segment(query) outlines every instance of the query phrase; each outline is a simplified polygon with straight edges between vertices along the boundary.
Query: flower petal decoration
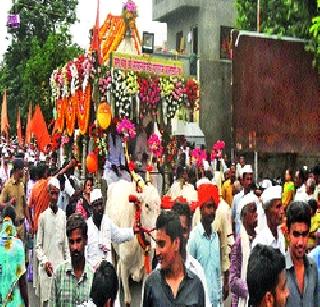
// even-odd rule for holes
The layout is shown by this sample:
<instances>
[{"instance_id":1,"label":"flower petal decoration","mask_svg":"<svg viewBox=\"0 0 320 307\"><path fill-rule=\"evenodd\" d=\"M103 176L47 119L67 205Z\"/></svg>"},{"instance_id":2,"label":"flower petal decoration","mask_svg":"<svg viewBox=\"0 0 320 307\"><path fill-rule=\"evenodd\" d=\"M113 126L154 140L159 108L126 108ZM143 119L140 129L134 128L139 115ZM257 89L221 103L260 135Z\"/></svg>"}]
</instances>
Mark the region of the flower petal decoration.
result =
<instances>
[{"instance_id":1,"label":"flower petal decoration","mask_svg":"<svg viewBox=\"0 0 320 307\"><path fill-rule=\"evenodd\" d=\"M213 145L211 155L211 159L213 160L217 158L219 159L222 158L222 151L225 147L225 142L221 140L219 140Z\"/></svg>"},{"instance_id":2,"label":"flower petal decoration","mask_svg":"<svg viewBox=\"0 0 320 307\"><path fill-rule=\"evenodd\" d=\"M206 150L202 150L199 148L195 148L192 152L192 158L194 158L196 162L198 167L203 165L203 161L207 159L207 155Z\"/></svg>"},{"instance_id":3,"label":"flower petal decoration","mask_svg":"<svg viewBox=\"0 0 320 307\"><path fill-rule=\"evenodd\" d=\"M136 135L135 126L129 119L124 118L119 122L118 123L116 129L118 134L123 136L124 140L124 141L128 141L130 139L134 139Z\"/></svg>"},{"instance_id":4,"label":"flower petal decoration","mask_svg":"<svg viewBox=\"0 0 320 307\"><path fill-rule=\"evenodd\" d=\"M221 140L218 140L213 146L214 149L217 150L223 150L225 147L225 142Z\"/></svg>"},{"instance_id":5,"label":"flower petal decoration","mask_svg":"<svg viewBox=\"0 0 320 307\"><path fill-rule=\"evenodd\" d=\"M153 156L157 157L157 158L161 157L163 152L163 148L161 143L161 139L159 138L157 134L153 134L149 137L148 142L148 148L149 152L151 152Z\"/></svg>"}]
</instances>

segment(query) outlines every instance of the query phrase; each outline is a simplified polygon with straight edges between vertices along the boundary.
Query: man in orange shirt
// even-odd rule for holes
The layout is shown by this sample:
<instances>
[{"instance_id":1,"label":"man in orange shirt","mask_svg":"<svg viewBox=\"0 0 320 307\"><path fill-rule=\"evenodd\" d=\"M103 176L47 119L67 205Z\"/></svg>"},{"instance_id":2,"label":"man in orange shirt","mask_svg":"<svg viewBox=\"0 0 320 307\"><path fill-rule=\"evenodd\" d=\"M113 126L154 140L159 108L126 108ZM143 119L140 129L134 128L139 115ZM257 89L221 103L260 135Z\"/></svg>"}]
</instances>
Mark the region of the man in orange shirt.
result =
<instances>
[{"instance_id":1,"label":"man in orange shirt","mask_svg":"<svg viewBox=\"0 0 320 307\"><path fill-rule=\"evenodd\" d=\"M34 185L32 189L30 194L28 206L29 206L29 211L32 211L32 219L34 234L38 233L37 232L38 226L38 219L40 214L48 208L49 202L49 195L47 190L48 182L48 167L44 164L40 164L38 167L38 173L39 179Z\"/></svg>"},{"instance_id":2,"label":"man in orange shirt","mask_svg":"<svg viewBox=\"0 0 320 307\"><path fill-rule=\"evenodd\" d=\"M32 225L34 232L34 242L38 242L37 241L38 221L40 214L46 210L49 205L48 180L48 168L46 164L40 164L38 167L38 173L39 179L34 185L31 192L29 199L29 205L28 203L30 214L32 213ZM37 296L39 294L38 275L38 261L36 256L34 254L33 261L33 285L35 288L35 292Z\"/></svg>"}]
</instances>

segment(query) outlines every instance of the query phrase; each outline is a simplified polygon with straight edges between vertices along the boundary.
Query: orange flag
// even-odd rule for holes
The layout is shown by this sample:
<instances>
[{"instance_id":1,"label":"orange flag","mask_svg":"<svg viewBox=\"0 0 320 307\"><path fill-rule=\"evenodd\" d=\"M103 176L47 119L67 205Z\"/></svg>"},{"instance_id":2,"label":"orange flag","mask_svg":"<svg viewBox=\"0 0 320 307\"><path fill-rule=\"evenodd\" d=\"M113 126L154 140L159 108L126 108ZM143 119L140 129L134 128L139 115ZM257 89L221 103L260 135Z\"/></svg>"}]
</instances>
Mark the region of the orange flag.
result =
<instances>
[{"instance_id":1,"label":"orange flag","mask_svg":"<svg viewBox=\"0 0 320 307\"><path fill-rule=\"evenodd\" d=\"M32 103L29 103L29 108L27 122L26 129L25 142L26 144L30 144L31 140L32 126Z\"/></svg>"},{"instance_id":2,"label":"orange flag","mask_svg":"<svg viewBox=\"0 0 320 307\"><path fill-rule=\"evenodd\" d=\"M35 108L35 111L32 120L32 128L31 130L37 140L38 146L41 151L45 151L46 146L51 143L50 137L48 131L47 126L40 108L38 104Z\"/></svg>"},{"instance_id":3,"label":"orange flag","mask_svg":"<svg viewBox=\"0 0 320 307\"><path fill-rule=\"evenodd\" d=\"M96 23L94 27L93 28L92 47L93 50L97 52L97 55L99 64L101 64L101 56L100 47L99 32L100 28L99 21L100 8L99 10L100 4L100 0L97 0L97 8L96 19Z\"/></svg>"},{"instance_id":4,"label":"orange flag","mask_svg":"<svg viewBox=\"0 0 320 307\"><path fill-rule=\"evenodd\" d=\"M17 111L16 126L16 131L19 145L22 146L23 146L23 142L21 128L20 110L20 108L19 106Z\"/></svg>"},{"instance_id":5,"label":"orange flag","mask_svg":"<svg viewBox=\"0 0 320 307\"><path fill-rule=\"evenodd\" d=\"M4 133L8 139L8 130L9 126L7 114L7 98L6 89L3 94L2 106L1 111L1 134Z\"/></svg>"}]
</instances>

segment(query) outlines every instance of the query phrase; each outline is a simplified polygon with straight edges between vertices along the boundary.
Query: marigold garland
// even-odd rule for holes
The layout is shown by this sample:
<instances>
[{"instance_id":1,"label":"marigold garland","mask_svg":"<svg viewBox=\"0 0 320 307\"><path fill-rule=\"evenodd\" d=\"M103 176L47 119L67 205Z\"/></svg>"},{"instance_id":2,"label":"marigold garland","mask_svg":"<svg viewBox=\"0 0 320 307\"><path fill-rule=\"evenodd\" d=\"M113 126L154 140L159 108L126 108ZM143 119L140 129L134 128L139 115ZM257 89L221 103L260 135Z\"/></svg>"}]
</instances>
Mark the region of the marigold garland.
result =
<instances>
[{"instance_id":1,"label":"marigold garland","mask_svg":"<svg viewBox=\"0 0 320 307\"><path fill-rule=\"evenodd\" d=\"M91 88L88 84L84 92L80 91L78 93L78 107L77 111L78 117L79 131L81 135L83 135L87 133L88 127L90 111L91 93Z\"/></svg>"},{"instance_id":2,"label":"marigold garland","mask_svg":"<svg viewBox=\"0 0 320 307\"><path fill-rule=\"evenodd\" d=\"M62 132L64 128L65 118L66 100L66 99L59 98L56 102L56 110L57 116L55 124L54 131L59 132L57 133L62 133Z\"/></svg>"},{"instance_id":3,"label":"marigold garland","mask_svg":"<svg viewBox=\"0 0 320 307\"><path fill-rule=\"evenodd\" d=\"M70 136L72 135L74 131L76 114L75 115L77 100L76 95L73 95L67 99L65 116L66 118L66 133Z\"/></svg>"}]
</instances>

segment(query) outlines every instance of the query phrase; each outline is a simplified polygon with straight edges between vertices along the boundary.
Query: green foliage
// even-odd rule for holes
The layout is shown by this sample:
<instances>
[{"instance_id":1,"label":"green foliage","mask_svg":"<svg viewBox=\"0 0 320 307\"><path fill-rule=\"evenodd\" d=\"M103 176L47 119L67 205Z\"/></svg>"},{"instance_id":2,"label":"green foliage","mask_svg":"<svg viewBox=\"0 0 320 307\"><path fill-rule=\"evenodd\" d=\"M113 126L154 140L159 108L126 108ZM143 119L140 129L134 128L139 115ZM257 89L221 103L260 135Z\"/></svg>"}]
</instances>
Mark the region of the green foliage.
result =
<instances>
[{"instance_id":1,"label":"green foliage","mask_svg":"<svg viewBox=\"0 0 320 307\"><path fill-rule=\"evenodd\" d=\"M306 49L311 51L315 54L313 63L315 67L317 67L319 74L320 72L320 0L317 1L318 10L318 14L312 20L312 24L310 27L309 32L311 36L311 41Z\"/></svg>"},{"instance_id":2,"label":"green foliage","mask_svg":"<svg viewBox=\"0 0 320 307\"><path fill-rule=\"evenodd\" d=\"M319 65L319 55L320 51L319 42L319 17L313 17L320 14L318 9L317 11L317 4L320 0L260 0L260 30L262 33L306 39L312 39L312 42L307 49L314 52L315 56L315 64ZM257 0L236 0L236 6L238 14L237 21L237 27L244 30L257 31Z\"/></svg>"},{"instance_id":3,"label":"green foliage","mask_svg":"<svg viewBox=\"0 0 320 307\"><path fill-rule=\"evenodd\" d=\"M239 29L252 31L256 31L257 29L257 0L236 0L237 18L236 22Z\"/></svg>"},{"instance_id":4,"label":"green foliage","mask_svg":"<svg viewBox=\"0 0 320 307\"><path fill-rule=\"evenodd\" d=\"M82 52L77 46L71 46L71 37L64 31L58 34L56 33L50 33L46 41L42 47L37 37L33 38L32 42L32 46L29 59L26 61L22 78L23 84L22 91L27 102L28 101L32 101L40 104L42 110L46 119L52 118L52 112L53 106L50 97L50 88L49 79L53 70L62 64L63 64L77 56Z\"/></svg>"},{"instance_id":5,"label":"green foliage","mask_svg":"<svg viewBox=\"0 0 320 307\"><path fill-rule=\"evenodd\" d=\"M38 103L40 104L47 122L52 118L52 107L50 99L49 84L49 79L52 72L56 67L63 65L69 60L80 54L82 49L72 44L69 32L70 27L76 20L75 10L79 0L15 0L10 12L20 15L21 23L19 29L8 29L8 33L11 34L11 43L4 56L3 61L0 66L0 91L2 92L6 87L8 96L8 115L12 128L11 132L13 133L15 129L15 115L17 107L21 107L22 122L25 123L29 102Z\"/></svg>"},{"instance_id":6,"label":"green foliage","mask_svg":"<svg viewBox=\"0 0 320 307\"><path fill-rule=\"evenodd\" d=\"M314 10L312 1L302 0L260 0L260 9L261 31L263 33L300 38L308 38L310 25L312 17L312 13ZM257 0L236 0L236 5L238 13L237 24L240 29L257 31Z\"/></svg>"}]
</instances>

